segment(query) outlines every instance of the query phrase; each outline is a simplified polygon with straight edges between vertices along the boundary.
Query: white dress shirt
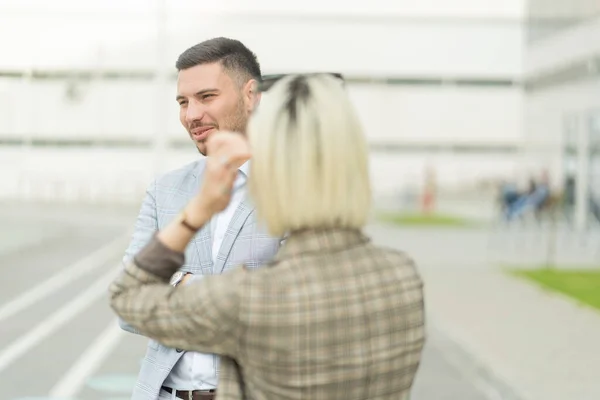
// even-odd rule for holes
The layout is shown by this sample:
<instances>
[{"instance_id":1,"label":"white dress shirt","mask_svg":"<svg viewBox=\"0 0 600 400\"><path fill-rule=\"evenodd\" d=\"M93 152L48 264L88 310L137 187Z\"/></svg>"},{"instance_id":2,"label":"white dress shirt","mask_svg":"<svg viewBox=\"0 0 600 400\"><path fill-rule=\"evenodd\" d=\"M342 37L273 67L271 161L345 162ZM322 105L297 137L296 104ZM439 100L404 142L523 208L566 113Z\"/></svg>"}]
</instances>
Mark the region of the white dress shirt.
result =
<instances>
[{"instance_id":1,"label":"white dress shirt","mask_svg":"<svg viewBox=\"0 0 600 400\"><path fill-rule=\"evenodd\" d=\"M185 352L175 365L162 385L177 390L201 390L216 389L218 380L217 375L216 356L208 354L204 354L193 352ZM247 161L239 168L239 172L233 188L240 188L233 193L231 201L226 209L213 217L211 221L212 243L212 258L214 264L230 222L238 206L243 199L246 193L246 189L245 185L247 180L249 166ZM195 275L193 279L201 279L202 275Z\"/></svg>"}]
</instances>

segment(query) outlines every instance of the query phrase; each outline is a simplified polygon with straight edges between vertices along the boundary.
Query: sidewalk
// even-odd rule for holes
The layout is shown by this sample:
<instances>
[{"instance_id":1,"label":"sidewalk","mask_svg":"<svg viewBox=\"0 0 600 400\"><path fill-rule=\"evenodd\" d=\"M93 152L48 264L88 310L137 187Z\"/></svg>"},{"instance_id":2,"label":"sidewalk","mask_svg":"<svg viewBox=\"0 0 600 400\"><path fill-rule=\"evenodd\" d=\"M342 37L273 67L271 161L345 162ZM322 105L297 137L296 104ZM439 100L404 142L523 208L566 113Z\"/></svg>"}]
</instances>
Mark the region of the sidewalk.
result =
<instances>
[{"instance_id":1,"label":"sidewalk","mask_svg":"<svg viewBox=\"0 0 600 400\"><path fill-rule=\"evenodd\" d=\"M444 252L444 243L439 241L439 233L429 236L430 253L436 253L436 258L426 257L421 261L415 256L422 272L426 287L426 299L429 317L436 326L492 371L496 378L510 386L522 400L600 400L600 312L578 305L567 298L545 291L530 283L513 278L485 264L475 267L472 262L462 263L454 248L444 262L440 262ZM386 227L375 227L369 231L377 242L393 243L392 230ZM409 251L424 246L413 241L406 232L398 230L396 237L406 237L397 246ZM464 243L463 248L468 257L470 243ZM489 397L495 400L503 396Z\"/></svg>"},{"instance_id":2,"label":"sidewalk","mask_svg":"<svg viewBox=\"0 0 600 400\"><path fill-rule=\"evenodd\" d=\"M446 270L429 270L424 273L427 289L427 302L431 318L450 336L484 364L490 367L495 375L510 386L525 400L600 400L600 313L586 307L579 306L565 298L551 294L527 283L517 280L495 271L457 269L452 271Z\"/></svg>"}]
</instances>

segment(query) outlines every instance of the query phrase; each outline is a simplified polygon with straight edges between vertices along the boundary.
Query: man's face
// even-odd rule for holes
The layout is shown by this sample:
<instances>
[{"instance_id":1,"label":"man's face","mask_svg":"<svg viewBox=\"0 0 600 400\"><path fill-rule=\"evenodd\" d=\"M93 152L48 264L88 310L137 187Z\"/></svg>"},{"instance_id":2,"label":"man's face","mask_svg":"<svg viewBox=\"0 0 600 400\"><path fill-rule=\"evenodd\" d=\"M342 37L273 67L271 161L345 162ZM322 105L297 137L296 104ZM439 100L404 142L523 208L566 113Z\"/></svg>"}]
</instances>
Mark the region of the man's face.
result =
<instances>
[{"instance_id":1,"label":"man's face","mask_svg":"<svg viewBox=\"0 0 600 400\"><path fill-rule=\"evenodd\" d=\"M219 130L226 130L245 133L247 122L255 103L253 87L251 83L241 87L224 71L220 63L214 63L200 65L187 69L179 71L177 87L177 101L180 106L180 121L187 131L201 153L206 156L206 140L210 135Z\"/></svg>"}]
</instances>

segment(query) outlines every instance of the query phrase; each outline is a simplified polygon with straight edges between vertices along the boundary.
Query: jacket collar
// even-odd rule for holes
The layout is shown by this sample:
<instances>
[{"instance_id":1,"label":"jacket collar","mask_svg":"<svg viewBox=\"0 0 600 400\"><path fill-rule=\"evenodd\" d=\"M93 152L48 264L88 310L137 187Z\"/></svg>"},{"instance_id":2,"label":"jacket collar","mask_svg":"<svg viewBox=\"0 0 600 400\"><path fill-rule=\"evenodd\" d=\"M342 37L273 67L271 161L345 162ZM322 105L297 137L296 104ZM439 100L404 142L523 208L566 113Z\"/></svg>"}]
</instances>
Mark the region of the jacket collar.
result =
<instances>
[{"instance_id":1,"label":"jacket collar","mask_svg":"<svg viewBox=\"0 0 600 400\"><path fill-rule=\"evenodd\" d=\"M202 158L197 163L192 170L192 175L196 178L201 175L203 174L206 164L206 157ZM244 177L248 178L250 169L250 166L251 160L248 160L237 169L241 172L246 176Z\"/></svg>"},{"instance_id":2,"label":"jacket collar","mask_svg":"<svg viewBox=\"0 0 600 400\"><path fill-rule=\"evenodd\" d=\"M368 243L370 239L357 229L332 228L326 229L308 229L291 232L287 238L283 246L274 259L279 260L287 258L292 258L303 255L316 254L327 252L334 252L347 249Z\"/></svg>"}]
</instances>

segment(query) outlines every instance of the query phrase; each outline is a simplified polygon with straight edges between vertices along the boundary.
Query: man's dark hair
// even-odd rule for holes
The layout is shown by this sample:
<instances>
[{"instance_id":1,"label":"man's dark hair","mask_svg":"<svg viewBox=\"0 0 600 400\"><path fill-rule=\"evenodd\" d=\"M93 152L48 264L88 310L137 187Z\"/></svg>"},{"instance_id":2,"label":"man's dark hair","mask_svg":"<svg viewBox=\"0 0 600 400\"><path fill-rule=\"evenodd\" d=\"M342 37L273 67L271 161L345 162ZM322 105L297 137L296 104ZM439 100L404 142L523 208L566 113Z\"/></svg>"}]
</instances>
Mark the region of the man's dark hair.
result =
<instances>
[{"instance_id":1,"label":"man's dark hair","mask_svg":"<svg viewBox=\"0 0 600 400\"><path fill-rule=\"evenodd\" d=\"M176 67L178 71L188 69L199 65L219 62L225 71L231 74L233 79L240 85L245 84L248 80L253 79L261 82L261 70L256 55L240 41L223 37L219 37L204 41L184 51L179 57L176 62Z\"/></svg>"}]
</instances>

